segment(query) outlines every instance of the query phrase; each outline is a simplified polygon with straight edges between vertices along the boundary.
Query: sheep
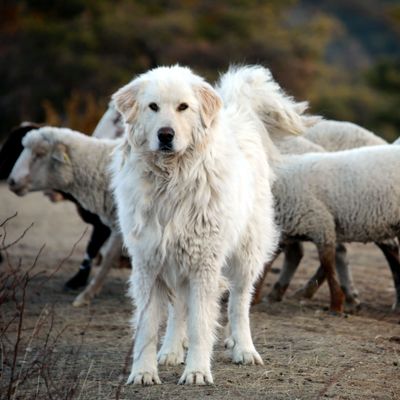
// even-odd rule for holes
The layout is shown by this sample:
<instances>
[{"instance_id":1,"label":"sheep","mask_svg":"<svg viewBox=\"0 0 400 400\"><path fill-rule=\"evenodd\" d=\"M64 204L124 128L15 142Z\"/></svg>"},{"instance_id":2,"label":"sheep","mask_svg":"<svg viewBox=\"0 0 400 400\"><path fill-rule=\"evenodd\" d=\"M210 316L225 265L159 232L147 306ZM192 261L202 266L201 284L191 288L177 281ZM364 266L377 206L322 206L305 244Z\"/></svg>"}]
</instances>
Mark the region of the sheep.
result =
<instances>
[{"instance_id":1,"label":"sheep","mask_svg":"<svg viewBox=\"0 0 400 400\"><path fill-rule=\"evenodd\" d=\"M107 168L110 158L110 154L118 143L117 140L103 140L92 138L66 128L43 127L27 133L23 140L24 149L14 166L8 181L10 189L18 195L22 196L31 191L45 190L49 188L69 194L86 210L99 216L102 223L109 228L111 232L104 251L104 255L99 272L91 281L84 291L74 300L73 305L78 306L88 304L101 287L108 271L115 261L121 255L122 242L116 222L116 208L109 187L110 178Z\"/></svg>"},{"instance_id":2,"label":"sheep","mask_svg":"<svg viewBox=\"0 0 400 400\"><path fill-rule=\"evenodd\" d=\"M86 286L89 276L93 260L97 257L101 248L110 235L110 230L107 226L103 224L98 216L86 210L68 193L63 193L52 190L47 190L43 193L53 202L57 202L63 200L69 200L75 203L78 213L83 221L93 226L92 233L86 248L85 256L80 265L78 272L64 284L64 290L75 290ZM40 125L32 122L24 122L10 132L0 151L0 180L7 179L16 161L23 150L22 140L26 133L32 130L40 127Z\"/></svg>"},{"instance_id":3,"label":"sheep","mask_svg":"<svg viewBox=\"0 0 400 400\"><path fill-rule=\"evenodd\" d=\"M292 137L283 137L278 140L274 138L273 141L275 145L281 154L288 154L292 155L297 154L302 154L312 152L324 152L327 150L317 143L315 143L305 137L305 135L300 136Z\"/></svg>"},{"instance_id":4,"label":"sheep","mask_svg":"<svg viewBox=\"0 0 400 400\"><path fill-rule=\"evenodd\" d=\"M385 140L372 132L360 126L350 122L331 120L321 120L306 130L303 137L305 138L329 151L338 151L361 147L364 146L371 146L387 144Z\"/></svg>"},{"instance_id":5,"label":"sheep","mask_svg":"<svg viewBox=\"0 0 400 400\"><path fill-rule=\"evenodd\" d=\"M349 148L365 146L374 146L387 143L383 139L369 131L357 125L346 122L322 120L305 132L302 138L313 140L320 146L326 146L327 150L332 151L343 150ZM268 296L269 301L280 301L284 294L300 262L303 255L303 249L301 243L296 241L292 241L285 246L285 258L280 276ZM354 286L351 274L349 270L346 249L342 243L338 243L336 249L336 265L341 285L346 297L346 302L353 307L359 306L358 293ZM376 244L383 253L388 262L396 280L396 271L400 270L399 249L395 240L389 240ZM321 283L319 270L307 283L304 287L295 294L298 296L304 296L310 298L318 288ZM294 142L294 146L283 149L288 154L292 149L298 154L305 152L309 152L307 148ZM256 287L255 295L253 303L261 302L261 282Z\"/></svg>"},{"instance_id":6,"label":"sheep","mask_svg":"<svg viewBox=\"0 0 400 400\"><path fill-rule=\"evenodd\" d=\"M381 242L400 236L400 178L397 173L400 166L400 147L388 145L382 145L329 153L311 153L302 155L282 156L281 161L276 164L274 170L276 178L273 188L277 221L282 229L281 243L286 243L292 240L312 240L317 246L322 268L317 273L320 282L325 272L332 270L335 264L335 244L355 241L360 242ZM396 301L393 308L398 309L400 304L400 272L398 268L392 271L396 290ZM350 184L353 190L347 190Z\"/></svg>"}]
</instances>

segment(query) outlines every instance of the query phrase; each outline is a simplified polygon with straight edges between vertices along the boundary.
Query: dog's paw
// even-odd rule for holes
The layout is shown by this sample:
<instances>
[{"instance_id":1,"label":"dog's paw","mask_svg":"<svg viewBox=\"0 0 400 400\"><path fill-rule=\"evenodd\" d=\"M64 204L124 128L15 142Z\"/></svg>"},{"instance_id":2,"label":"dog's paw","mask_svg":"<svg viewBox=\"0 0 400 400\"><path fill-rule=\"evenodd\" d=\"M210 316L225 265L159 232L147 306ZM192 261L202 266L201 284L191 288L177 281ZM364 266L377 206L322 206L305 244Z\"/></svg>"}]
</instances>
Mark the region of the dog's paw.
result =
<instances>
[{"instance_id":1,"label":"dog's paw","mask_svg":"<svg viewBox=\"0 0 400 400\"><path fill-rule=\"evenodd\" d=\"M256 350L247 350L249 351L243 350L233 349L232 354L232 360L235 364L252 365L264 365L263 361L261 357Z\"/></svg>"},{"instance_id":2,"label":"dog's paw","mask_svg":"<svg viewBox=\"0 0 400 400\"><path fill-rule=\"evenodd\" d=\"M181 364L185 363L184 362L184 353L182 349L182 352L159 352L157 358L159 366L160 365L173 366Z\"/></svg>"},{"instance_id":3,"label":"dog's paw","mask_svg":"<svg viewBox=\"0 0 400 400\"><path fill-rule=\"evenodd\" d=\"M232 336L229 336L229 337L225 339L224 344L225 349L230 350L232 350L233 349L235 345L235 341Z\"/></svg>"},{"instance_id":4,"label":"dog's paw","mask_svg":"<svg viewBox=\"0 0 400 400\"><path fill-rule=\"evenodd\" d=\"M178 384L183 385L209 385L213 384L213 379L211 373L211 371L196 371L185 369L185 370L178 383Z\"/></svg>"},{"instance_id":5,"label":"dog's paw","mask_svg":"<svg viewBox=\"0 0 400 400\"><path fill-rule=\"evenodd\" d=\"M156 384L161 384L161 381L156 371L151 372L143 371L142 372L132 371L128 379L126 384L141 385L148 386Z\"/></svg>"},{"instance_id":6,"label":"dog's paw","mask_svg":"<svg viewBox=\"0 0 400 400\"><path fill-rule=\"evenodd\" d=\"M232 362L236 364L253 365L263 365L263 361L257 351L249 346L247 348L239 346L233 338L234 337L228 337L224 343L226 349L230 350L230 355Z\"/></svg>"}]
</instances>

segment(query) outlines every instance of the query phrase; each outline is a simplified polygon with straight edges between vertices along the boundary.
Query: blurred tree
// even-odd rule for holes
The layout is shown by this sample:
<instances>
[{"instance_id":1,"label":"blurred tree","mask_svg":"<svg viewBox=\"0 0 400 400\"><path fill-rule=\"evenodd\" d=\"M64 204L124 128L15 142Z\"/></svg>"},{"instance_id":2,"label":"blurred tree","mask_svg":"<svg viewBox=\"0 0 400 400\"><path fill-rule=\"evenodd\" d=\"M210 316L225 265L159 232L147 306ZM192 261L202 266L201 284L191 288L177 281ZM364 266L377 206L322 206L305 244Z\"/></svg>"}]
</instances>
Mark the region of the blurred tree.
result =
<instances>
[{"instance_id":1,"label":"blurred tree","mask_svg":"<svg viewBox=\"0 0 400 400\"><path fill-rule=\"evenodd\" d=\"M351 33L348 29L348 18L341 19L339 10L351 2L354 14L358 10L385 25L385 33L394 31L396 13L391 4L388 13L377 16L359 0L338 1L337 8L316 9L310 0L175 0L18 0L10 1L4 0L0 6L0 92L1 133L24 119L57 123L91 132L98 116L104 111L112 93L136 74L161 64L187 64L210 80L214 79L232 63L261 63L269 67L282 86L299 99L311 99L314 112L321 112L331 117L349 119L379 128L380 118L376 118L372 99L377 89L361 70L350 70L346 63L335 62L340 48L333 43L344 43ZM386 94L380 91L379 97L385 104ZM351 43L360 43L352 37Z\"/></svg>"}]
</instances>

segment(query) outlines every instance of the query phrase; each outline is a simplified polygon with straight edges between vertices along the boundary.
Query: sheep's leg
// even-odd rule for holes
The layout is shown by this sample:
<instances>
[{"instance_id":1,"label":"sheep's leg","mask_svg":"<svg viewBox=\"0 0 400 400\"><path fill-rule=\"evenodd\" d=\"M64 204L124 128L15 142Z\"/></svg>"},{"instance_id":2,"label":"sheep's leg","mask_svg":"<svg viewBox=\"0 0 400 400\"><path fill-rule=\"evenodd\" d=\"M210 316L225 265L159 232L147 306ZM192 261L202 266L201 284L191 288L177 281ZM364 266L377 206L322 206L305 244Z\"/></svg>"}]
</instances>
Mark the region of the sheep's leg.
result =
<instances>
[{"instance_id":1,"label":"sheep's leg","mask_svg":"<svg viewBox=\"0 0 400 400\"><path fill-rule=\"evenodd\" d=\"M303 287L296 291L294 297L298 298L302 298L311 299L325 280L326 276L324 268L320 265L316 272L314 274L307 282Z\"/></svg>"},{"instance_id":2,"label":"sheep's leg","mask_svg":"<svg viewBox=\"0 0 400 400\"><path fill-rule=\"evenodd\" d=\"M336 263L336 269L341 287L345 295L346 301L349 304L359 306L358 293L356 289L355 289L347 257L347 250L343 244L338 244L336 247L336 253L335 257ZM325 280L326 276L321 265L316 272L303 287L296 292L296 296L311 299Z\"/></svg>"},{"instance_id":3,"label":"sheep's leg","mask_svg":"<svg viewBox=\"0 0 400 400\"><path fill-rule=\"evenodd\" d=\"M395 288L396 292L396 300L393 306L393 310L400 311L400 267L399 248L397 244L393 241L386 241L379 243L375 243L382 251L390 267L392 274Z\"/></svg>"},{"instance_id":4,"label":"sheep's leg","mask_svg":"<svg viewBox=\"0 0 400 400\"><path fill-rule=\"evenodd\" d=\"M345 296L336 278L335 259L335 246L331 245L324 245L318 246L319 258L320 258L321 266L325 273L329 285L331 301L330 302L330 310L334 312L343 312L344 300Z\"/></svg>"},{"instance_id":5,"label":"sheep's leg","mask_svg":"<svg viewBox=\"0 0 400 400\"><path fill-rule=\"evenodd\" d=\"M77 205L77 210L79 214L84 221L93 225L93 230L90 239L86 248L86 254L84 259L82 262L78 272L64 284L64 290L75 290L86 286L90 273L93 259L97 256L101 248L110 236L111 232L110 228L103 224L98 216L82 208L81 206Z\"/></svg>"},{"instance_id":6,"label":"sheep's leg","mask_svg":"<svg viewBox=\"0 0 400 400\"><path fill-rule=\"evenodd\" d=\"M187 316L187 305L185 302L185 298L187 298L184 288L181 287L176 290L176 295L173 304L169 303L168 308L168 317L167 326L163 342L157 357L159 365L176 365L184 363L185 350L187 347L187 336L186 332Z\"/></svg>"},{"instance_id":7,"label":"sheep's leg","mask_svg":"<svg viewBox=\"0 0 400 400\"><path fill-rule=\"evenodd\" d=\"M347 304L357 306L361 303L358 299L358 292L355 287L352 276L351 271L349 267L349 262L347 256L347 251L345 246L341 243L336 246L336 269L341 287L345 295L345 299Z\"/></svg>"},{"instance_id":8,"label":"sheep's leg","mask_svg":"<svg viewBox=\"0 0 400 400\"><path fill-rule=\"evenodd\" d=\"M98 272L95 276L91 281L85 290L77 296L73 303L74 307L78 307L90 304L90 302L94 297L101 289L104 283L104 281L108 273L111 268L119 258L121 253L122 245L122 240L120 235L113 232L107 243L102 262Z\"/></svg>"},{"instance_id":9,"label":"sheep's leg","mask_svg":"<svg viewBox=\"0 0 400 400\"><path fill-rule=\"evenodd\" d=\"M281 301L283 296L287 289L299 265L304 254L302 242L298 241L290 243L285 247L284 254L284 260L281 272L279 277L268 296L268 301Z\"/></svg>"},{"instance_id":10,"label":"sheep's leg","mask_svg":"<svg viewBox=\"0 0 400 400\"><path fill-rule=\"evenodd\" d=\"M99 220L93 223L93 231L90 239L86 249L86 252L92 260L97 256L101 248L110 236L111 232L110 228L105 225Z\"/></svg>"},{"instance_id":11,"label":"sheep's leg","mask_svg":"<svg viewBox=\"0 0 400 400\"><path fill-rule=\"evenodd\" d=\"M278 249L272 260L269 262L264 264L263 268L263 272L254 285L254 292L251 305L255 305L260 303L262 299L262 291L263 285L267 275L271 268L273 263L280 254L282 250Z\"/></svg>"}]
</instances>

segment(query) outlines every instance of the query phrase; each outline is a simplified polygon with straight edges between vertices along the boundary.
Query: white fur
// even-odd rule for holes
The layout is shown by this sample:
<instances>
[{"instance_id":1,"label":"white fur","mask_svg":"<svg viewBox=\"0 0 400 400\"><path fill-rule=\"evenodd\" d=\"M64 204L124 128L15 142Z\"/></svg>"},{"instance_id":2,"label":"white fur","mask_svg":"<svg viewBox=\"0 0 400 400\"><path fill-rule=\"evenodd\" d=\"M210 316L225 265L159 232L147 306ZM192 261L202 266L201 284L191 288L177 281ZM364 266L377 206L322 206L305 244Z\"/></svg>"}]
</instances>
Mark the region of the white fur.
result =
<instances>
[{"instance_id":1,"label":"white fur","mask_svg":"<svg viewBox=\"0 0 400 400\"><path fill-rule=\"evenodd\" d=\"M240 96L232 96L222 108L218 94L206 83L187 68L175 66L157 68L140 76L118 91L113 98L126 123L125 143L117 150L113 165L113 184L122 234L134 266L130 282L130 292L136 304L136 331L132 370L127 383L144 384L159 383L156 354L158 326L167 302L171 303L167 332L159 356L159 364L176 364L183 361L187 327L188 350L185 370L179 382L183 384L199 384L212 383L211 356L218 314L219 282L223 271L229 282L230 292L229 315L231 326L231 335L228 341L234 362L248 364L263 363L252 342L249 323L249 307L253 283L259 274L265 261L269 260L275 249L277 236L273 220L272 196L270 189L270 172L260 136L267 135L263 125L246 101ZM160 152L157 137L158 128L169 127L174 129L173 151L166 153ZM160 107L156 113L148 107L153 101ZM177 111L182 102L190 106L185 111ZM250 82L242 81L243 89L249 90ZM223 84L227 86L236 82L228 80Z\"/></svg>"},{"instance_id":2,"label":"white fur","mask_svg":"<svg viewBox=\"0 0 400 400\"><path fill-rule=\"evenodd\" d=\"M93 137L100 139L114 139L118 138L122 136L124 132L124 126L121 114L117 110L114 105L112 101L109 104L108 108L96 126L92 134Z\"/></svg>"},{"instance_id":3,"label":"white fur","mask_svg":"<svg viewBox=\"0 0 400 400\"><path fill-rule=\"evenodd\" d=\"M110 175L107 167L110 160L110 155L119 141L103 140L96 139L66 128L59 128L47 126L27 133L23 140L24 149L15 164L9 178L13 183L11 189L17 194L21 196L33 191L46 190L56 190L71 194L85 209L98 215L104 224L112 230L111 235L104 247L103 258L99 271L82 293L81 292L73 302L73 306L81 306L89 304L91 300L100 290L107 274L112 265L119 259L122 247L122 239L117 228L116 215L116 207L109 187Z\"/></svg>"},{"instance_id":4,"label":"white fur","mask_svg":"<svg viewBox=\"0 0 400 400\"><path fill-rule=\"evenodd\" d=\"M338 151L361 147L381 145L387 143L384 139L378 136L374 133L354 123L344 121L326 120L321 120L304 132L304 137L328 151Z\"/></svg>"},{"instance_id":5,"label":"white fur","mask_svg":"<svg viewBox=\"0 0 400 400\"><path fill-rule=\"evenodd\" d=\"M311 152L321 152L318 147L323 150L334 151L350 149L359 147L376 146L386 144L385 140L378 136L372 132L353 123L330 120L322 120L306 130L303 137L288 138L288 140L280 140L276 142L277 146L282 153L289 154L299 154ZM302 257L302 253L298 248L299 244L290 242L285 248L285 261L282 267L281 274L272 291L269 295L269 300L280 300L283 294L290 282L298 266ZM359 304L357 290L355 289L346 253L346 249L343 244L339 244L336 250L336 265L340 283L346 296L346 300L352 305ZM312 225L307 221L318 218L315 215L307 214L307 218L303 217L301 225ZM303 192L298 192L296 201L308 204L309 200L308 198L301 199L304 195ZM287 194L273 189L274 195L287 200ZM388 240L381 243L388 245L392 248L396 248L397 244L395 240ZM294 186L298 178L297 174L293 174ZM315 176L319 176L324 173L320 171ZM310 280L305 287L311 287ZM306 293L304 287L299 293ZM289 201L288 208L292 209L292 205ZM282 226L282 231L287 231L286 227ZM348 190L353 191L353 186L351 185ZM320 226L316 226L316 229L322 230ZM287 210L282 211L287 215ZM316 291L317 286L313 285ZM342 205L346 206L345 201ZM334 187L333 190L339 190ZM310 289L307 294L310 295Z\"/></svg>"},{"instance_id":6,"label":"white fur","mask_svg":"<svg viewBox=\"0 0 400 400\"><path fill-rule=\"evenodd\" d=\"M276 216L279 224L282 228L282 241L304 237L314 242L319 249L332 248L336 243L357 242L375 242L380 243L388 239L399 238L400 232L400 181L398 171L400 167L400 148L392 145L380 145L330 153L314 153L292 156L285 156L275 170L277 177L273 189L276 202ZM397 303L400 299L400 287L397 287Z\"/></svg>"}]
</instances>

